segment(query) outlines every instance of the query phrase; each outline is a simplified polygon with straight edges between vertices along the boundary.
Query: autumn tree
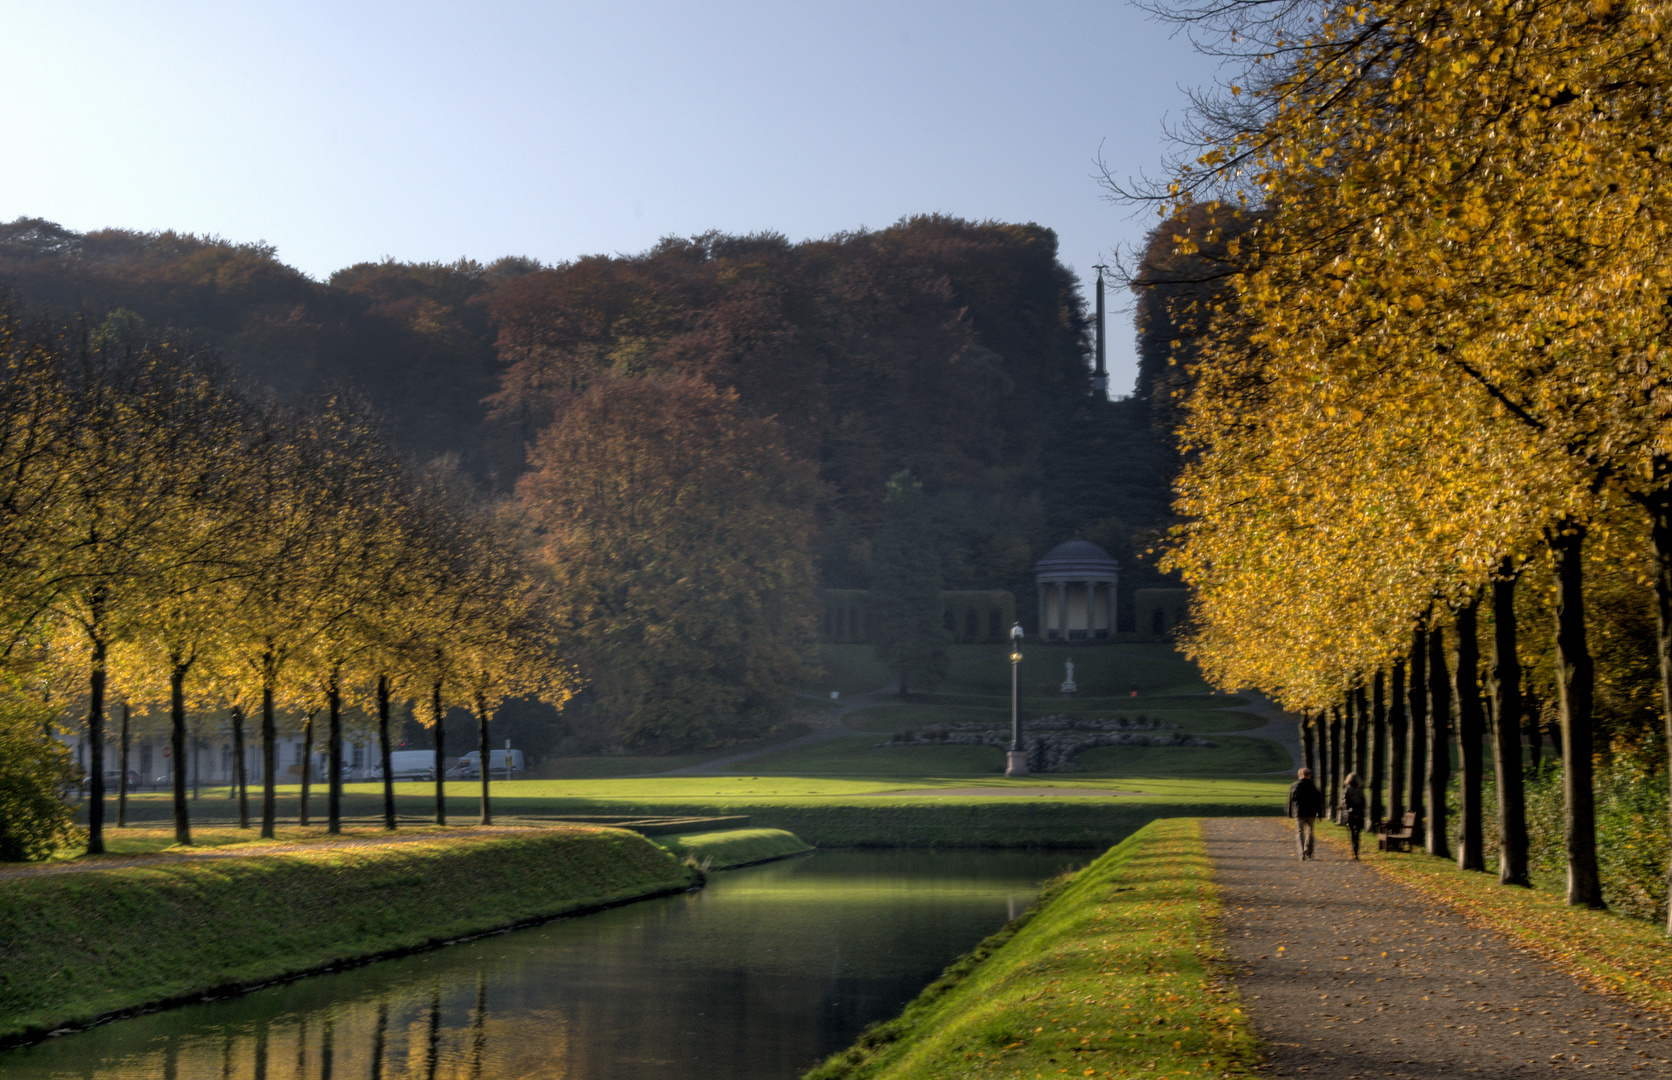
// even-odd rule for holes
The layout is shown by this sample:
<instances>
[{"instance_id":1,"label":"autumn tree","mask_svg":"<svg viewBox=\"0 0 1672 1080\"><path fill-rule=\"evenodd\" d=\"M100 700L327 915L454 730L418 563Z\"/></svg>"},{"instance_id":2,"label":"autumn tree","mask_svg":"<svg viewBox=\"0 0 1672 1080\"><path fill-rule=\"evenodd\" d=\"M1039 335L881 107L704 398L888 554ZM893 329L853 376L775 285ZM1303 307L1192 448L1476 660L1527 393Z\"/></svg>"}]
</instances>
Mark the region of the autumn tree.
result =
<instances>
[{"instance_id":1,"label":"autumn tree","mask_svg":"<svg viewBox=\"0 0 1672 1080\"><path fill-rule=\"evenodd\" d=\"M813 616L812 471L786 451L776 422L744 414L737 396L692 376L598 378L568 404L531 448L531 470L517 485L521 510L535 533L559 627L573 650L573 660L626 743L700 747L760 730L808 675Z\"/></svg>"},{"instance_id":2,"label":"autumn tree","mask_svg":"<svg viewBox=\"0 0 1672 1080\"><path fill-rule=\"evenodd\" d=\"M873 579L867 612L877 655L899 679L900 695L907 695L912 684L925 690L944 677L949 667L941 590L942 582L940 562L921 484L908 472L901 472L890 479L884 503L884 520L874 542Z\"/></svg>"}]
</instances>

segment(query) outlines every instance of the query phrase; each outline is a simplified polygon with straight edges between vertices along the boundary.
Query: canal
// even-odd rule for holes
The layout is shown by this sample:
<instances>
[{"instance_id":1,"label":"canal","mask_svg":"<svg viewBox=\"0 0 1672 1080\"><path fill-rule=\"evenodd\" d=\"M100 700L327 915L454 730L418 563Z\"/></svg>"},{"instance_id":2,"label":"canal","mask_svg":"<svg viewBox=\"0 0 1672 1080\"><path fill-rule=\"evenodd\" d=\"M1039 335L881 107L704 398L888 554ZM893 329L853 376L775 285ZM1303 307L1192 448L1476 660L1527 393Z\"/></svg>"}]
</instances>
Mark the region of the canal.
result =
<instances>
[{"instance_id":1,"label":"canal","mask_svg":"<svg viewBox=\"0 0 1672 1080\"><path fill-rule=\"evenodd\" d=\"M545 1080L789 1080L848 1043L867 1024L893 1015L952 960L1031 903L1042 880L1083 862L1090 853L896 850L830 852L712 875L705 890L631 905L218 1001L133 1018L0 1053L0 1075L10 1080L83 1077L89 1080L406 1080Z\"/></svg>"}]
</instances>

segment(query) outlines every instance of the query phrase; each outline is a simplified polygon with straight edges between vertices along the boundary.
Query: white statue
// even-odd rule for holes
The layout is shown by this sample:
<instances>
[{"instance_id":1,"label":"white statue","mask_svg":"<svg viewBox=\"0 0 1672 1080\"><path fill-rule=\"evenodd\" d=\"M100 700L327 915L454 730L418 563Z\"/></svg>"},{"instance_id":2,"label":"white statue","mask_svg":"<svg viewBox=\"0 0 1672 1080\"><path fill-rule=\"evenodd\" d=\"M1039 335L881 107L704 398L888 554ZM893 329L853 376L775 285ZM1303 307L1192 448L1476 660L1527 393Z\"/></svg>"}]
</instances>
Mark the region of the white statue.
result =
<instances>
[{"instance_id":1,"label":"white statue","mask_svg":"<svg viewBox=\"0 0 1672 1080\"><path fill-rule=\"evenodd\" d=\"M1065 660L1065 679L1060 688L1060 692L1064 695L1070 695L1077 692L1077 686L1074 679L1074 662L1070 659Z\"/></svg>"}]
</instances>

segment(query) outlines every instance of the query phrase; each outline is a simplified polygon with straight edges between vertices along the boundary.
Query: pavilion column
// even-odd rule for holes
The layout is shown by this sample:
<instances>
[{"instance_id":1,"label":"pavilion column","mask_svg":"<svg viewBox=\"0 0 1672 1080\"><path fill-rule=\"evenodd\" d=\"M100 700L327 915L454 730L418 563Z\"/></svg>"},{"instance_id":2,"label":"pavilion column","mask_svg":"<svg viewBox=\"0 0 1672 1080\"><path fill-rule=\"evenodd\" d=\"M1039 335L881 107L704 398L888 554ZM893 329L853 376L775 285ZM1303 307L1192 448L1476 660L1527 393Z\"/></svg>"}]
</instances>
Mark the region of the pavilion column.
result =
<instances>
[{"instance_id":1,"label":"pavilion column","mask_svg":"<svg viewBox=\"0 0 1672 1080\"><path fill-rule=\"evenodd\" d=\"M1058 640L1064 642L1068 640L1067 587L1067 582L1059 581L1057 585L1058 621Z\"/></svg>"}]
</instances>

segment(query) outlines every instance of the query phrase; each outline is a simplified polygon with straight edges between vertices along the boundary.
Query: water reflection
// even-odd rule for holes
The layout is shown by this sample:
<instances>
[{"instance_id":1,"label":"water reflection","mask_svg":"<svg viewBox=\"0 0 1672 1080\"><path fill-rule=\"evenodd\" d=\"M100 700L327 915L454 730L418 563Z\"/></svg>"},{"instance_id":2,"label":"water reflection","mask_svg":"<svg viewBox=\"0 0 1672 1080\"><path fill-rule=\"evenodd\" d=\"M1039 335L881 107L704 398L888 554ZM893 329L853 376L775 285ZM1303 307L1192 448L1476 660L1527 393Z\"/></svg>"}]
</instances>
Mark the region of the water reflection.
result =
<instances>
[{"instance_id":1,"label":"water reflection","mask_svg":"<svg viewBox=\"0 0 1672 1080\"><path fill-rule=\"evenodd\" d=\"M893 1014L950 960L1030 902L1038 882L1072 863L1073 855L989 852L837 852L716 875L707 889L212 1003L121 1022L0 1054L0 1074L10 1080L83 1077L93 1080L243 1080L456 1080L637 1080L641 1078L791 1078L846 1043L866 1024Z\"/></svg>"}]
</instances>

